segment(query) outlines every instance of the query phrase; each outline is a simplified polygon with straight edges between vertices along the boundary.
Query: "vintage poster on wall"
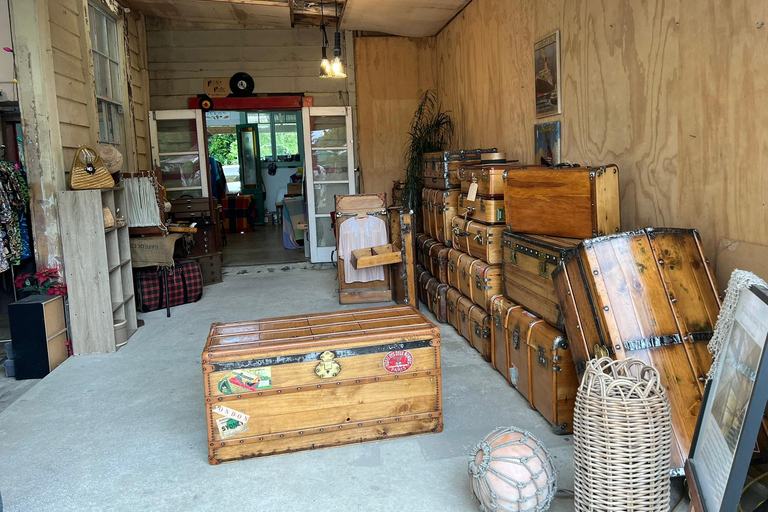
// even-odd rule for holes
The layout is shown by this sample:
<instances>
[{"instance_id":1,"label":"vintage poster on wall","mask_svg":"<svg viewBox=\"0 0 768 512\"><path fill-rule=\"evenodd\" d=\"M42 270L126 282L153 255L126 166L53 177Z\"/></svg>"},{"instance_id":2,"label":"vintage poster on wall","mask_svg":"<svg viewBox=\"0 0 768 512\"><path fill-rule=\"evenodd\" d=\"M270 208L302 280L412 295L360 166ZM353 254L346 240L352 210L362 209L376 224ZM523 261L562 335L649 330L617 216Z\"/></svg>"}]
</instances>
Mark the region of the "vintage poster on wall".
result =
<instances>
[{"instance_id":1,"label":"vintage poster on wall","mask_svg":"<svg viewBox=\"0 0 768 512\"><path fill-rule=\"evenodd\" d=\"M538 118L562 113L560 77L560 31L558 30L534 43L535 72L536 116Z\"/></svg>"},{"instance_id":2,"label":"vintage poster on wall","mask_svg":"<svg viewBox=\"0 0 768 512\"><path fill-rule=\"evenodd\" d=\"M560 120L553 122L536 124L534 128L535 134L535 164L540 164L553 166L561 163L561 143Z\"/></svg>"}]
</instances>

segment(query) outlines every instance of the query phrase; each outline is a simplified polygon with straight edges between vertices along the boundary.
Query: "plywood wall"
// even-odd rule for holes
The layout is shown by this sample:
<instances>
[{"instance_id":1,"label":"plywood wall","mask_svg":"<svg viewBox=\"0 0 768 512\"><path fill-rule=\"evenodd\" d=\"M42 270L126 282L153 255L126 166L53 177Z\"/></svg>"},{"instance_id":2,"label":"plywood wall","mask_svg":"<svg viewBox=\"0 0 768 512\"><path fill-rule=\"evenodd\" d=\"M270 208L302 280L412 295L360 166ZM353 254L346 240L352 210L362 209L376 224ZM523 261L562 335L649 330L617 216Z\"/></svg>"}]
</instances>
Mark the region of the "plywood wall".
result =
<instances>
[{"instance_id":1,"label":"plywood wall","mask_svg":"<svg viewBox=\"0 0 768 512\"><path fill-rule=\"evenodd\" d=\"M438 82L440 97L453 112L458 129L457 147L497 145L509 154L530 161L533 156L534 101L533 42L558 28L562 38L563 115L544 119L562 121L562 158L583 164L617 163L621 168L622 224L625 229L652 226L698 227L709 255L714 258L720 237L768 245L768 101L768 67L763 65L768 49L768 28L761 28L768 12L766 4L739 0L730 2L682 0L576 0L474 0L437 38Z\"/></svg>"},{"instance_id":2,"label":"plywood wall","mask_svg":"<svg viewBox=\"0 0 768 512\"><path fill-rule=\"evenodd\" d=\"M403 154L410 122L422 92L436 86L435 38L415 39L395 37L363 37L355 39L358 110L359 157L362 176L362 190L367 193L386 193L390 200L393 182L405 177Z\"/></svg>"},{"instance_id":3,"label":"plywood wall","mask_svg":"<svg viewBox=\"0 0 768 512\"><path fill-rule=\"evenodd\" d=\"M146 170L151 169L151 161L148 116L150 99L148 62L147 56L146 24L144 15L133 11L126 16L128 30L128 38L131 81L135 135L135 139L137 158L137 166L139 170Z\"/></svg>"},{"instance_id":4,"label":"plywood wall","mask_svg":"<svg viewBox=\"0 0 768 512\"><path fill-rule=\"evenodd\" d=\"M152 110L188 108L188 98L203 93L203 78L218 77L229 77L240 71L246 72L255 78L255 93L303 93L315 97L315 106L341 106L355 103L347 92L353 93L353 75L346 80L318 78L320 57L321 35L317 27L287 30L257 30L243 29L209 30L205 23L193 24L147 18L147 32Z\"/></svg>"}]
</instances>

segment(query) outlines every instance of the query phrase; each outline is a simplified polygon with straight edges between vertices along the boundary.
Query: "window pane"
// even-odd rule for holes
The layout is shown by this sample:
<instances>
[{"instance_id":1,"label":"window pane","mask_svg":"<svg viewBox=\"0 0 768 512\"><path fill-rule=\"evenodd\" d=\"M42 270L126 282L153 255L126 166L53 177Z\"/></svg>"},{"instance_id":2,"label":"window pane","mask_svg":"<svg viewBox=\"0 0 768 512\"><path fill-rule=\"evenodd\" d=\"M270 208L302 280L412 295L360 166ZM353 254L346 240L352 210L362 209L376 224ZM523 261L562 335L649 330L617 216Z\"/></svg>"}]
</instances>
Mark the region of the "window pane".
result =
<instances>
[{"instance_id":1,"label":"window pane","mask_svg":"<svg viewBox=\"0 0 768 512\"><path fill-rule=\"evenodd\" d=\"M109 60L105 57L97 53L94 53L94 57L96 94L103 97L111 98L109 87Z\"/></svg>"},{"instance_id":2,"label":"window pane","mask_svg":"<svg viewBox=\"0 0 768 512\"><path fill-rule=\"evenodd\" d=\"M110 117L112 124L111 130L112 136L111 142L115 144L122 145L124 140L123 131L123 114L122 107L114 104L110 104Z\"/></svg>"},{"instance_id":3,"label":"window pane","mask_svg":"<svg viewBox=\"0 0 768 512\"><path fill-rule=\"evenodd\" d=\"M300 161L298 138L298 127L295 121L295 114L294 120L290 121L286 120L275 124L275 133L277 157L279 161Z\"/></svg>"},{"instance_id":4,"label":"window pane","mask_svg":"<svg viewBox=\"0 0 768 512\"><path fill-rule=\"evenodd\" d=\"M202 185L199 161L199 155L183 155L179 156L174 156L160 157L160 165L163 176L163 185L168 188L191 187L198 187Z\"/></svg>"},{"instance_id":5,"label":"window pane","mask_svg":"<svg viewBox=\"0 0 768 512\"><path fill-rule=\"evenodd\" d=\"M330 217L320 217L315 219L316 221L316 225L317 247L333 247L336 245L336 241L334 233L331 227L331 221Z\"/></svg>"},{"instance_id":6,"label":"window pane","mask_svg":"<svg viewBox=\"0 0 768 512\"><path fill-rule=\"evenodd\" d=\"M106 17L96 9L92 9L92 16L91 21L94 25L94 30L95 38L92 42L94 49L103 54L108 55L108 51L106 29Z\"/></svg>"},{"instance_id":7,"label":"window pane","mask_svg":"<svg viewBox=\"0 0 768 512\"><path fill-rule=\"evenodd\" d=\"M311 132L311 142L313 147L346 147L347 143L346 128L346 118L343 116L317 116L312 118L313 124Z\"/></svg>"},{"instance_id":8,"label":"window pane","mask_svg":"<svg viewBox=\"0 0 768 512\"><path fill-rule=\"evenodd\" d=\"M342 195L349 194L349 184L314 184L315 200L315 211L319 214L326 214L335 210L335 195Z\"/></svg>"},{"instance_id":9,"label":"window pane","mask_svg":"<svg viewBox=\"0 0 768 512\"><path fill-rule=\"evenodd\" d=\"M271 130L269 123L266 124L259 124L258 127L259 136L260 156L262 160L273 159L272 143Z\"/></svg>"},{"instance_id":10,"label":"window pane","mask_svg":"<svg viewBox=\"0 0 768 512\"><path fill-rule=\"evenodd\" d=\"M107 134L107 118L109 114L107 104L101 100L97 100L98 111L99 127L99 138L101 142L105 142Z\"/></svg>"},{"instance_id":11,"label":"window pane","mask_svg":"<svg viewBox=\"0 0 768 512\"><path fill-rule=\"evenodd\" d=\"M106 24L106 28L108 44L108 54L111 59L116 61L119 60L118 53L118 49L117 26L116 22L112 19L107 19Z\"/></svg>"},{"instance_id":12,"label":"window pane","mask_svg":"<svg viewBox=\"0 0 768 512\"><path fill-rule=\"evenodd\" d=\"M117 63L109 61L111 76L111 86L112 90L109 97L116 101L122 101L122 88L121 84L119 68Z\"/></svg>"},{"instance_id":13,"label":"window pane","mask_svg":"<svg viewBox=\"0 0 768 512\"><path fill-rule=\"evenodd\" d=\"M194 120L158 120L157 123L159 153L197 152L198 150L196 125Z\"/></svg>"},{"instance_id":14,"label":"window pane","mask_svg":"<svg viewBox=\"0 0 768 512\"><path fill-rule=\"evenodd\" d=\"M269 124L271 121L270 117L271 117L269 113L260 113L258 116L258 122L260 123L264 123Z\"/></svg>"},{"instance_id":15,"label":"window pane","mask_svg":"<svg viewBox=\"0 0 768 512\"><path fill-rule=\"evenodd\" d=\"M312 150L314 181L348 180L348 159L347 150Z\"/></svg>"}]
</instances>

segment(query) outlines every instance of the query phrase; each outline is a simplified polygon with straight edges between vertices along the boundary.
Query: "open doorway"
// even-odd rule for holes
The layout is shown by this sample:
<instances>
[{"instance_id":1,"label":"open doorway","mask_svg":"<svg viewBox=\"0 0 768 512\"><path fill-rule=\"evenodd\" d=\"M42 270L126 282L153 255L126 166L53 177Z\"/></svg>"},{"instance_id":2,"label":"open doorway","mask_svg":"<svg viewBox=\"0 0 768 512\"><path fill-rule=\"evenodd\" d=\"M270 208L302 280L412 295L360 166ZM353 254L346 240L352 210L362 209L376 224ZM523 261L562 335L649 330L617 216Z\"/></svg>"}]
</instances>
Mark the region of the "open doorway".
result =
<instances>
[{"instance_id":1,"label":"open doorway","mask_svg":"<svg viewBox=\"0 0 768 512\"><path fill-rule=\"evenodd\" d=\"M300 262L306 261L303 226L305 222L304 191L303 187L304 159L301 111L211 111L206 113L207 139L211 168L215 165L218 171L212 176L218 183L216 194L222 205L222 215L226 242L223 248L223 267Z\"/></svg>"}]
</instances>

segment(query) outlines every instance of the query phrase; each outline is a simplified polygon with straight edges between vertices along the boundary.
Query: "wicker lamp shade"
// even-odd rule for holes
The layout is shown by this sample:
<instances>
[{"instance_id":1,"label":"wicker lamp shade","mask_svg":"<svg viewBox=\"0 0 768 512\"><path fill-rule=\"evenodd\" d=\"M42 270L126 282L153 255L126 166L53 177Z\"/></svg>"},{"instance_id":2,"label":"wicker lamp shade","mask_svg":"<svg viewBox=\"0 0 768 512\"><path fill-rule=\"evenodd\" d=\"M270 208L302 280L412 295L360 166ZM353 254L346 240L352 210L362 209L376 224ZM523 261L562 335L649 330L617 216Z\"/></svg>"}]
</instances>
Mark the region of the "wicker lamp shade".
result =
<instances>
[{"instance_id":1,"label":"wicker lamp shade","mask_svg":"<svg viewBox=\"0 0 768 512\"><path fill-rule=\"evenodd\" d=\"M551 461L549 453L542 443L530 433L513 427L501 428L495 430L474 448L469 464L470 483L475 497L481 502L480 511L520 512L525 511L541 512L548 509L556 491L556 471Z\"/></svg>"},{"instance_id":2,"label":"wicker lamp shade","mask_svg":"<svg viewBox=\"0 0 768 512\"><path fill-rule=\"evenodd\" d=\"M669 401L657 370L638 359L613 360L608 357L588 362L575 402L574 423L574 501L575 511L604 512L643 512L668 511L670 507L670 460L672 433Z\"/></svg>"}]
</instances>

